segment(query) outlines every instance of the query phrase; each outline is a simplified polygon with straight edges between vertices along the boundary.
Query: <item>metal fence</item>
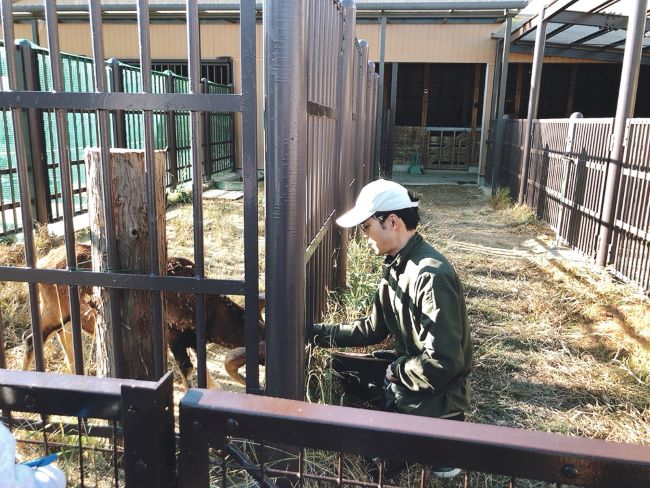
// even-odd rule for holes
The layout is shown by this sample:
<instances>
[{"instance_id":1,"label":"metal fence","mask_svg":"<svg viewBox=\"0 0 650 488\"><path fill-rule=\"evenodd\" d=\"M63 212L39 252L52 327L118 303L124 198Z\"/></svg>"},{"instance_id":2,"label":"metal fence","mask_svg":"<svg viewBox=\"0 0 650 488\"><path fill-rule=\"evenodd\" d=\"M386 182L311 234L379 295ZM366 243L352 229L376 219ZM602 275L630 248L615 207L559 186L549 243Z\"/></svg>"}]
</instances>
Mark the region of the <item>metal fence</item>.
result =
<instances>
[{"instance_id":1,"label":"metal fence","mask_svg":"<svg viewBox=\"0 0 650 488\"><path fill-rule=\"evenodd\" d=\"M39 310L39 282L56 284L68 295L76 374L85 373L81 336L82 326L80 292L94 286L108 291L107 324L114 338L110 353L116 360L115 376L120 376L120 365L127 362L122 352L122 332L121 315L121 297L124 290L146 290L151 300L151 329L144 341L150 341L151 363L146 366L148 378L161 379L167 368L165 331L167 327L162 302L162 292L190 293L194 295L198 383L206 386L206 295L244 295L247 306L244 319L249 353L247 381L248 391L259 390L258 257L258 216L256 143L255 2L244 0L241 7L241 93L232 94L232 88L201 81L197 1L186 2L189 79L171 74L152 72L149 44L150 27L148 2L136 3L141 70L104 58L101 4L96 0L78 6L88 11L93 55L92 59L60 54L56 2L50 1L44 3L49 52L21 42L18 49L2 49L2 88L0 95L5 153L2 181L12 198L5 213L15 216L12 227L6 223L3 230L15 232L22 223L25 266L0 266L0 280L27 283L36 371L44 371L42 322ZM205 278L202 183L206 167L211 170L227 167L232 151L232 112L242 112L244 203L244 279L220 280ZM118 266L117 236L110 196L113 186L110 164L112 146L142 149L147 179L145 204L147 245L152 257L152 269L138 270L141 274L132 274ZM156 256L166 252L158 203L154 166L155 148L176 146L175 180L192 182L193 236L188 236L194 248L192 277L164 276ZM90 144L100 147L102 166L99 188L106 224L90 240L106 243L106 271L88 270L90 264L78 262L73 215L85 208L85 187L81 169L84 160L80 149ZM20 202L37 202L45 195L57 212L54 217L64 221L66 269L39 269L36 259L33 205L15 205ZM3 46L15 46L12 1L2 0ZM42 190L30 179L40 156L49 174L41 182L52 187ZM35 152L31 122L43 133L41 151ZM23 67L30 60L34 83L26 85ZM0 356L0 368L7 367L4 352ZM203 144L204 140L215 135L223 138ZM0 338L4 333L0 318Z\"/></svg>"},{"instance_id":2,"label":"metal fence","mask_svg":"<svg viewBox=\"0 0 650 488\"><path fill-rule=\"evenodd\" d=\"M605 187L614 119L592 119L573 118L540 120L533 121L531 157L525 202L536 211L537 215L555 230L560 241L579 250L591 259L596 258ZM608 262L619 277L637 284L645 290L650 291L650 154L650 121L646 119L628 119L626 128L624 157L616 207L617 211ZM506 120L501 181L507 184L513 195L519 190L521 160L522 160L525 120Z\"/></svg>"},{"instance_id":3,"label":"metal fence","mask_svg":"<svg viewBox=\"0 0 650 488\"><path fill-rule=\"evenodd\" d=\"M374 145L375 97L377 81L373 62L368 62L368 43L356 40L350 28L355 22L353 9L343 7L339 1L309 0L307 10L308 41L307 146L306 202L307 206L307 250L306 254L307 272L306 320L309 324L319 321L325 311L328 293L345 283L345 277L337 271L345 267L345 244L334 222L337 216L372 177L374 164ZM354 108L351 114L348 108L348 104ZM354 138L345 135L354 133Z\"/></svg>"},{"instance_id":4,"label":"metal fence","mask_svg":"<svg viewBox=\"0 0 650 488\"><path fill-rule=\"evenodd\" d=\"M23 460L28 461L57 454L56 466L66 471L68 486L161 487L173 486L176 479L173 404L173 374L169 373L158 382L124 380L30 372L0 371L0 421L8 427L16 439Z\"/></svg>"},{"instance_id":5,"label":"metal fence","mask_svg":"<svg viewBox=\"0 0 650 488\"><path fill-rule=\"evenodd\" d=\"M265 62L270 68L265 71L266 125L266 207L267 211L266 284L267 356L277 358L266 363L267 390L271 395L301 399L304 394L305 329L308 325L319 320L324 310L328 291L345 282L348 232L333 225L336 217L349 208L360 189L375 174L374 149L375 99L377 80L373 64L369 64L367 41L355 39L356 7L351 0L312 0L287 2L265 11Z\"/></svg>"},{"instance_id":6,"label":"metal fence","mask_svg":"<svg viewBox=\"0 0 650 488\"><path fill-rule=\"evenodd\" d=\"M63 220L62 183L55 110L32 108L28 110L25 151L30 164L30 178L34 189L32 202L36 218L41 224ZM154 149L167 149L167 185L172 187L192 180L189 131L190 115L189 111L153 111L153 127ZM92 110L67 110L67 145L70 155L73 201L73 213L77 215L87 211L86 174L83 159L84 148L98 146L96 113ZM22 231L19 209L20 201L17 177L13 128L9 110L4 110L0 119L0 171L2 193L0 203L2 210L0 236ZM205 176L235 168L234 133L234 116L232 112L206 112L203 116L203 148L202 157ZM24 40L17 44L17 63L20 74L21 89L34 92L47 92L53 90L49 51ZM110 113L110 130L111 146L143 150L143 124L140 112L129 110L115 110ZM68 93L94 93L93 58L61 53L61 66L64 91ZM110 59L107 63L108 91L113 92L137 93L142 91L142 74L140 68ZM152 93L164 94L177 93L188 93L188 78L176 75L170 71L162 72L151 71ZM221 94L232 94L232 85L220 85L202 79L202 93ZM6 53L2 47L2 75L6 76Z\"/></svg>"},{"instance_id":7,"label":"metal fence","mask_svg":"<svg viewBox=\"0 0 650 488\"><path fill-rule=\"evenodd\" d=\"M650 483L650 451L648 447L484 425L325 405L220 392L191 390L180 403L180 487L199 488L213 486L332 486L385 487L392 486L445 486L449 487L500 486L610 486L643 487ZM380 467L374 480L354 466L373 467L372 457L409 463L411 475L408 482L389 479ZM460 467L465 471L462 476L433 485L430 470L422 467L431 465ZM528 480L540 480L548 483L532 482Z\"/></svg>"}]
</instances>

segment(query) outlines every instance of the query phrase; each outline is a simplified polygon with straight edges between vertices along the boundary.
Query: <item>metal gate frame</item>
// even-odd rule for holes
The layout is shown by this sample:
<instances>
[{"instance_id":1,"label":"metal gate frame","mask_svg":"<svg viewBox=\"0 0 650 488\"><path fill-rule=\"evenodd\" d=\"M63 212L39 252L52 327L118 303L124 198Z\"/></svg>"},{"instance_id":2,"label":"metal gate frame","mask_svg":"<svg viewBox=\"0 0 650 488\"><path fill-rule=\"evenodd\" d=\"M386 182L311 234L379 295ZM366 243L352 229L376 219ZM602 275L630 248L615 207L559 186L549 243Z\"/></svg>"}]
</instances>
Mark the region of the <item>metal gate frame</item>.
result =
<instances>
[{"instance_id":1,"label":"metal gate frame","mask_svg":"<svg viewBox=\"0 0 650 488\"><path fill-rule=\"evenodd\" d=\"M151 290L153 309L154 372L158 379L166 371L166 356L163 350L163 321L160 295L162 291L193 292L197 298L198 384L206 387L205 342L205 294L244 295L247 305L245 315L247 353L247 391L259 391L258 343L259 337L257 312L258 290L257 172L256 149L256 13L254 0L241 0L240 36L242 60L241 94L201 94L199 42L198 1L188 0L186 12L187 20L189 79L189 94L168 94L152 93L149 36L149 3L144 0L137 1L143 93L122 93L109 91L105 80L101 5L99 0L89 0L88 6L93 49L95 92L73 93L66 91L62 80L56 2L49 0L44 3L53 87L51 92L30 91L20 87L15 50L6 49L9 90L0 92L0 106L10 108L14 125L21 201L31 201L33 192L29 182L29 162L24 149L26 140L23 125L24 109L53 110L56 115L56 128L59 142L58 154L62 169L63 222L68 266L66 270L37 269L34 241L34 229L31 205L21 205L26 263L25 267L0 267L0 280L28 282L33 337L37 371L44 371L38 307L38 281L70 286L72 325L76 358L81 359L81 329L79 315L78 285L103 286L111 291L111 315L118 318L120 309L116 292L119 288ZM205 278L203 231L202 188L203 166L192 163L194 225L194 257L196 273L193 278L159 276L154 268L149 275L132 275L116 272L98 272L78 271L75 259L75 244L69 148L67 146L68 112L93 110L97 118L98 138L104 162L109 159L110 135L110 113L117 111L139 111L143 118L146 166L150 175L153 162L152 116L154 111L189 111L191 115L190 131L192 136L191 159L195 163L201 160L200 116L204 112L241 112L243 147L245 279L241 280L218 280ZM2 0L3 45L15 45L12 5L11 0ZM115 237L110 208L106 208L107 223L106 238L109 243L108 267L114 270L116 261ZM156 221L152 179L148 183L149 235L155 236ZM102 176L103 188L110 188L111 175L105 170ZM158 254L158 244L152 240L150 247L152 257ZM112 320L114 336L119 339L119 323ZM119 359L121 352L117 339L114 353ZM78 368L84 363L77 359ZM103 201L108 207L110 198Z\"/></svg>"}]
</instances>

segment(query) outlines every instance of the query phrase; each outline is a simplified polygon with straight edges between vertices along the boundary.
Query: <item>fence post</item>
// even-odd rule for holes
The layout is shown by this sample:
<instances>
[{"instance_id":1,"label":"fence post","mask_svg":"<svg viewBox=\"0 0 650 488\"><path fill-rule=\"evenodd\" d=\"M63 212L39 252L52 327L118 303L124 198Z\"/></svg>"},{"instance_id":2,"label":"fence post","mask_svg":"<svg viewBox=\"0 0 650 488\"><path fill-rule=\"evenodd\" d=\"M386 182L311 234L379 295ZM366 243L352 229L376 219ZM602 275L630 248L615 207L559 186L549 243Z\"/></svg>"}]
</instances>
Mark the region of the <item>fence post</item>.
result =
<instances>
[{"instance_id":1,"label":"fence post","mask_svg":"<svg viewBox=\"0 0 650 488\"><path fill-rule=\"evenodd\" d=\"M339 150L339 161L338 194L336 200L336 212L338 217L350 208L353 195L350 188L352 160L351 156L352 136L352 78L355 72L352 68L356 17L356 7L353 0L343 0L341 4L342 9L343 25L340 42L340 53L338 69L339 75L338 79L339 89L337 128L337 146ZM336 282L338 287L346 286L347 264L347 255L349 236L349 231L345 228L338 228L340 239L338 249Z\"/></svg>"},{"instance_id":2,"label":"fence post","mask_svg":"<svg viewBox=\"0 0 650 488\"><path fill-rule=\"evenodd\" d=\"M583 117L582 113L576 112L571 115L566 139L565 152L564 156L562 160L563 164L563 174L561 186L561 191L560 204L556 224L556 242L561 242L562 226L566 203L567 205L566 196L568 187L569 171L570 165L573 159L577 167L577 158L572 158L571 155L573 151L573 145L576 126L576 120ZM576 180L574 178L574 185L576 184Z\"/></svg>"},{"instance_id":3,"label":"fence post","mask_svg":"<svg viewBox=\"0 0 650 488\"><path fill-rule=\"evenodd\" d=\"M114 138L113 143L115 148L126 148L126 135L125 112L122 110L115 110L113 113L113 128ZM122 69L118 60L112 57L108 62L110 66L110 70L111 74L109 82L110 87L109 92L124 92L123 88Z\"/></svg>"},{"instance_id":4,"label":"fence post","mask_svg":"<svg viewBox=\"0 0 650 488\"><path fill-rule=\"evenodd\" d=\"M306 183L307 137L307 71L306 30L307 4L306 0L289 0L277 5L268 0L264 4L265 64L274 68L266 70L267 129L265 133L267 153L266 180L267 217L266 250L266 343L267 347L266 392L271 396L298 399L304 399L304 362L306 270L305 260L306 238Z\"/></svg>"},{"instance_id":5,"label":"fence post","mask_svg":"<svg viewBox=\"0 0 650 488\"><path fill-rule=\"evenodd\" d=\"M45 152L45 144L43 126L43 111L39 109L28 109L23 112L27 114L27 135L30 143L26 146L27 158L31 165L34 204L36 221L42 224L47 224L50 219L50 190L48 182L47 163ZM33 50L31 41L23 40L17 41L22 62L23 84L21 88L27 91L40 91L38 71L38 62Z\"/></svg>"},{"instance_id":6,"label":"fence post","mask_svg":"<svg viewBox=\"0 0 650 488\"><path fill-rule=\"evenodd\" d=\"M508 61L510 48L512 21L512 17L507 16L506 21L506 26L502 43L502 54L500 66L501 70L499 81L498 85L498 102L496 108L496 132L494 140L495 145L493 153L494 157L491 170L491 190L494 195L499 184L501 161L503 153L505 121L503 120L504 116L505 95L507 84Z\"/></svg>"},{"instance_id":7,"label":"fence post","mask_svg":"<svg viewBox=\"0 0 650 488\"><path fill-rule=\"evenodd\" d=\"M212 142L211 133L211 112L203 112L202 115L203 128L204 160L204 167L203 174L205 179L209 180L212 174L211 153ZM208 80L205 78L201 78L201 87L202 93L207 94L209 91Z\"/></svg>"},{"instance_id":8,"label":"fence post","mask_svg":"<svg viewBox=\"0 0 650 488\"><path fill-rule=\"evenodd\" d=\"M173 413L173 372L168 372L153 388L128 384L123 384L121 388L121 406L124 431L124 463L126 487L141 487L164 488L176 485L174 420Z\"/></svg>"},{"instance_id":9,"label":"fence post","mask_svg":"<svg viewBox=\"0 0 650 488\"><path fill-rule=\"evenodd\" d=\"M398 63L394 61L392 63L391 90L390 95L390 106L388 127L387 146L386 156L384 162L384 166L385 170L384 175L388 178L392 178L394 152L395 134L395 118L397 94L398 70Z\"/></svg>"},{"instance_id":10,"label":"fence post","mask_svg":"<svg viewBox=\"0 0 650 488\"><path fill-rule=\"evenodd\" d=\"M166 126L167 130L167 151L168 171L171 176L170 188L172 191L176 189L179 180L178 173L178 158L177 149L176 126L175 111L167 111L166 114L167 122ZM166 77L166 93L174 93L174 83L173 72L167 69L164 73Z\"/></svg>"},{"instance_id":11,"label":"fence post","mask_svg":"<svg viewBox=\"0 0 650 488\"><path fill-rule=\"evenodd\" d=\"M543 3L539 15L540 22L537 27L532 70L531 77L531 86L529 95L528 112L524 135L524 145L520 169L520 183L518 197L518 204L522 205L527 195L528 177L532 146L532 122L537 116L540 88L543 62L546 32L547 23L544 19L545 15L545 7Z\"/></svg>"},{"instance_id":12,"label":"fence post","mask_svg":"<svg viewBox=\"0 0 650 488\"><path fill-rule=\"evenodd\" d=\"M638 82L644 35L648 0L639 0L634 3L634 8L628 20L627 36L625 45L617 107L612 138L611 152L607 170L606 186L604 195L596 263L601 266L608 265L610 241L611 242L617 203L619 182L624 153L624 137L627 119L633 116Z\"/></svg>"}]
</instances>

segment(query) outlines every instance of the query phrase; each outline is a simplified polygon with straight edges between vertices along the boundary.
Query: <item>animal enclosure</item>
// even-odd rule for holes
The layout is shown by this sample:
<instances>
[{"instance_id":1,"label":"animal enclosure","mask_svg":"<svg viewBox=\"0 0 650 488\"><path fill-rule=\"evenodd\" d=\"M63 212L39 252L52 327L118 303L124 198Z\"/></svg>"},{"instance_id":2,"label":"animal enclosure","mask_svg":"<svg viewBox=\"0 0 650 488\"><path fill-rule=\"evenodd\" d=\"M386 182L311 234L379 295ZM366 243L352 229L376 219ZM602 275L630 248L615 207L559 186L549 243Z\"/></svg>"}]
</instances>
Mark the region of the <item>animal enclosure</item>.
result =
<instances>
[{"instance_id":1,"label":"animal enclosure","mask_svg":"<svg viewBox=\"0 0 650 488\"><path fill-rule=\"evenodd\" d=\"M530 170L526 183L527 204L535 210L538 216L555 230L559 240L593 259L598 250L608 166L611 154L611 135L613 131L614 118L594 119L571 118L534 120ZM650 291L650 182L647 175L650 170L650 121L646 119L628 119L626 126L625 149L622 164L622 173L615 203L616 213L607 263L619 277L635 283L646 292ZM507 120L506 125L501 178L514 194L520 187L525 120Z\"/></svg>"}]
</instances>

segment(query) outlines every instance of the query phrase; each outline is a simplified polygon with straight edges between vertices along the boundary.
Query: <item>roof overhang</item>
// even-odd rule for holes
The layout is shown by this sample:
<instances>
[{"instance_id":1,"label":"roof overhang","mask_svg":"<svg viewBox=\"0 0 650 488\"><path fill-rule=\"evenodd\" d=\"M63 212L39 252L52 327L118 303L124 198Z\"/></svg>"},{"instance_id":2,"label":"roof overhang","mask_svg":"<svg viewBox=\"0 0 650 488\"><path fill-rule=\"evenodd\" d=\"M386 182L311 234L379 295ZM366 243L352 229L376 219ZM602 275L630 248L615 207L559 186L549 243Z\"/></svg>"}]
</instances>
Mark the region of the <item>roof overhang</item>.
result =
<instances>
[{"instance_id":1,"label":"roof overhang","mask_svg":"<svg viewBox=\"0 0 650 488\"><path fill-rule=\"evenodd\" d=\"M542 21L547 22L546 38L544 52L546 56L556 56L614 62L622 62L628 22L628 16L613 12L621 7L618 0L589 0L590 11L578 10L586 5L586 0L556 0L545 9L543 19L540 14L531 16L520 16L515 20L511 34L511 52L532 53L534 48L535 31ZM650 64L650 17L645 24L646 35L644 39L641 64ZM503 28L492 37L503 39L505 33Z\"/></svg>"}]
</instances>

